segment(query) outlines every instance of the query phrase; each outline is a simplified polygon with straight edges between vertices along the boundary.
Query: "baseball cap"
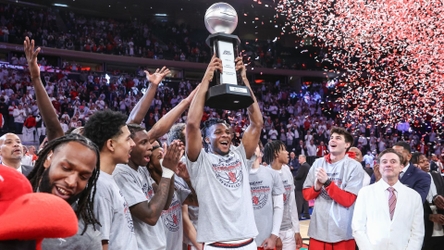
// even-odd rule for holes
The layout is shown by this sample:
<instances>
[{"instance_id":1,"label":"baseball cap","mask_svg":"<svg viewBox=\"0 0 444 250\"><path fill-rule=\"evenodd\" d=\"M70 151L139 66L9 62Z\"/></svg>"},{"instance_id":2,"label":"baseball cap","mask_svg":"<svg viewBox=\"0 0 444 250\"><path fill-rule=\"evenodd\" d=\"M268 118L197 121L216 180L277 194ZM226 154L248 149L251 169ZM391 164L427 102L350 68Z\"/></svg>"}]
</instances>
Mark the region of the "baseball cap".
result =
<instances>
[{"instance_id":1,"label":"baseball cap","mask_svg":"<svg viewBox=\"0 0 444 250\"><path fill-rule=\"evenodd\" d=\"M0 217L4 212L16 198L28 193L32 193L32 188L30 183L25 176L13 168L2 165L0 165Z\"/></svg>"},{"instance_id":2,"label":"baseball cap","mask_svg":"<svg viewBox=\"0 0 444 250\"><path fill-rule=\"evenodd\" d=\"M33 193L31 185L26 177L13 168L2 165L0 167L0 242L4 241L17 240L17 244L25 243L21 241L36 240L37 245L36 249L41 249L41 243L44 238L63 238L72 236L76 234L78 230L78 219L72 207L64 200L52 194L44 193Z\"/></svg>"}]
</instances>

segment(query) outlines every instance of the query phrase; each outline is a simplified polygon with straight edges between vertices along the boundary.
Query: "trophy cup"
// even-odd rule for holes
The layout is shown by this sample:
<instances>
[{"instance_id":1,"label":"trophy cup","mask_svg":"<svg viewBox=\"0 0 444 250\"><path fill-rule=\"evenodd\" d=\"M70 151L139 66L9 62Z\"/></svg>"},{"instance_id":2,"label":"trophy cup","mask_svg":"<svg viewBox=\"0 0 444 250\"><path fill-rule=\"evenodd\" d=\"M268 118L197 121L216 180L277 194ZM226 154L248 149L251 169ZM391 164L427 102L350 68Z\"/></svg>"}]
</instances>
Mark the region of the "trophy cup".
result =
<instances>
[{"instance_id":1,"label":"trophy cup","mask_svg":"<svg viewBox=\"0 0 444 250\"><path fill-rule=\"evenodd\" d=\"M249 107L253 102L249 88L240 84L242 81L236 71L234 61L238 54L238 46L241 40L235 35L231 35L237 26L238 18L236 11L231 5L223 2L218 2L210 6L207 10L204 17L205 26L211 34L205 41L213 50L216 56L222 60L223 73L215 72L214 77L210 85L206 98L206 105L212 108L230 110L235 110Z\"/></svg>"}]
</instances>

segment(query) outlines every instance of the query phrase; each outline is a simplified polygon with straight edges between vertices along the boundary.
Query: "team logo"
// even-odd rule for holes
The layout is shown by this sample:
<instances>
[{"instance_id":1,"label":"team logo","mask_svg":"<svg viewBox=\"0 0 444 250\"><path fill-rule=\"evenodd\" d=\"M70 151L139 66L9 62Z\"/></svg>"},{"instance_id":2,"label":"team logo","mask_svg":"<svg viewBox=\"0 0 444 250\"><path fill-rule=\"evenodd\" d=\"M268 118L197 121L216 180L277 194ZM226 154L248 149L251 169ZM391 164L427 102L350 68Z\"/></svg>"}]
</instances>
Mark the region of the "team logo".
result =
<instances>
[{"instance_id":1,"label":"team logo","mask_svg":"<svg viewBox=\"0 0 444 250\"><path fill-rule=\"evenodd\" d=\"M165 227L171 232L178 232L180 223L181 223L182 219L181 209L181 205L178 199L177 198L176 194L174 194L173 199L170 206L168 210L164 210L162 213L162 217Z\"/></svg>"},{"instance_id":2,"label":"team logo","mask_svg":"<svg viewBox=\"0 0 444 250\"><path fill-rule=\"evenodd\" d=\"M284 185L285 191L283 195L284 205L285 207L288 204L290 195L291 195L292 188L291 184L286 184Z\"/></svg>"},{"instance_id":3,"label":"team logo","mask_svg":"<svg viewBox=\"0 0 444 250\"><path fill-rule=\"evenodd\" d=\"M260 209L266 205L269 197L270 189L270 187L268 186L251 186L251 191L252 201L253 207L255 210Z\"/></svg>"},{"instance_id":4,"label":"team logo","mask_svg":"<svg viewBox=\"0 0 444 250\"><path fill-rule=\"evenodd\" d=\"M146 182L142 187L142 192L147 196L145 197L149 200L151 200L151 199L154 195L154 190L152 186L147 184Z\"/></svg>"},{"instance_id":5,"label":"team logo","mask_svg":"<svg viewBox=\"0 0 444 250\"><path fill-rule=\"evenodd\" d=\"M231 189L235 189L239 187L241 184L243 180L242 169L242 165L241 161L231 158L230 157L231 161L225 161L221 160L216 164L212 164L212 169L215 175L217 180L223 185Z\"/></svg>"},{"instance_id":6,"label":"team logo","mask_svg":"<svg viewBox=\"0 0 444 250\"><path fill-rule=\"evenodd\" d=\"M123 210L126 221L127 220L128 227L132 233L133 231L134 233L134 227L132 218L130 213L128 204L124 198L122 193L119 189L119 193L122 198L123 202Z\"/></svg>"}]
</instances>

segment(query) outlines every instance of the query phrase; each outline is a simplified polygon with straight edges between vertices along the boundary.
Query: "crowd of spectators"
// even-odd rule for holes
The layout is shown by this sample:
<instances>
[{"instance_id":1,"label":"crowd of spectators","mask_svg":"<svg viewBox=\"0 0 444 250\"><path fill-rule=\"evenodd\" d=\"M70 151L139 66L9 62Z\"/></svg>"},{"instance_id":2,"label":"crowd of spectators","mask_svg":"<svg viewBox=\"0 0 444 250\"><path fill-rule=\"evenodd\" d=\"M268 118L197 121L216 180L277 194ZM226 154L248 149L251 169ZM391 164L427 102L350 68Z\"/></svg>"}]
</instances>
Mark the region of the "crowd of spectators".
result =
<instances>
[{"instance_id":1,"label":"crowd of spectators","mask_svg":"<svg viewBox=\"0 0 444 250\"><path fill-rule=\"evenodd\" d=\"M23 44L23 37L27 36L35 40L40 46L109 54L193 62L209 62L210 56L210 49L204 42L209 33L205 30L194 29L189 25L183 23L179 24L172 22L160 22L155 19L147 20L121 20L113 18L95 17L89 16L69 10L53 8L36 8L11 4L0 4L0 21L1 25L0 34L0 41L19 44ZM316 55L323 54L319 48L285 48L277 41L269 39L265 40L243 40L240 48L245 60L255 67L298 69L320 69L324 66L315 60Z\"/></svg>"},{"instance_id":2,"label":"crowd of spectators","mask_svg":"<svg viewBox=\"0 0 444 250\"><path fill-rule=\"evenodd\" d=\"M268 83L254 86L266 122L261 137L264 144L269 140L281 139L295 155L304 154L310 158L322 156L327 153L323 149L328 143L328 130L335 125L345 127L355 135L355 144L364 154L368 152L375 155L400 140L408 141L414 149L427 155L442 155L444 132L442 118L416 119L387 124L372 120L366 120L361 117L340 119L345 107L332 98L331 91L325 84L305 86L297 93L290 88L277 83ZM8 4L0 4L1 41L21 44L25 35L35 39L38 45L67 49L153 58L200 62L206 62L209 58L209 49L204 43L195 41L204 41L207 34L192 29L185 24L178 24L135 21L124 21L107 18L90 17L69 11L54 9L37 9ZM108 109L117 110L128 114L142 95L148 84L142 69L132 75L115 72L108 80L103 73L82 73L75 77L60 73L48 73L44 75L46 89L59 116L60 122L65 131L84 125L90 115L99 110ZM0 109L3 116L2 132L12 131L19 134L26 134L25 139L38 140L46 134L34 98L34 91L28 75L22 70L2 68L0 72L1 93L0 98ZM187 96L197 83L184 80L179 83L161 85L144 123L148 129L170 109ZM248 41L243 44L245 57L250 59L257 66L285 68L285 62L279 57L277 44L272 41ZM235 130L234 141L239 141L243 131L248 125L248 120L244 111L218 111L207 109L203 120L213 117L223 118L230 122ZM26 65L26 57L13 55L11 59L12 65ZM38 63L44 67L47 63L44 57ZM62 19L65 27L60 27L60 21L57 17ZM179 121L186 122L186 113Z\"/></svg>"},{"instance_id":3,"label":"crowd of spectators","mask_svg":"<svg viewBox=\"0 0 444 250\"><path fill-rule=\"evenodd\" d=\"M340 110L337 103L327 101L326 96L328 92L321 86L304 88L297 95L290 87L276 83L266 83L253 86L264 117L264 126L261 136L262 143L278 139L286 143L289 150L297 155L304 154L311 159L327 154L326 148L329 138L329 129L333 126L344 126L355 135L355 144L365 155L369 151L373 156L401 140L407 141L416 150L427 155L435 154L441 157L444 149L442 142L444 137L442 123L432 123L428 121L402 121L390 126L368 122L343 123L337 116L329 114L329 110ZM64 130L74 129L85 124L91 114L98 110L111 109L128 114L143 94L149 83L146 79L142 69L132 75L121 74L111 75L108 79L99 73L85 72L75 76L61 73L46 73L42 74L49 95ZM24 140L37 141L45 136L45 127L42 123L35 99L34 89L30 82L29 75L23 70L2 68L0 72L0 109L4 123L1 132L11 131L24 136ZM196 82L184 80L178 83L162 83L143 123L147 129L151 128L159 119L184 98L196 87ZM207 108L202 119L217 118L226 119L234 129L234 143L239 142L243 132L249 123L245 110L231 111L223 111ZM187 116L185 112L178 122L186 122Z\"/></svg>"}]
</instances>

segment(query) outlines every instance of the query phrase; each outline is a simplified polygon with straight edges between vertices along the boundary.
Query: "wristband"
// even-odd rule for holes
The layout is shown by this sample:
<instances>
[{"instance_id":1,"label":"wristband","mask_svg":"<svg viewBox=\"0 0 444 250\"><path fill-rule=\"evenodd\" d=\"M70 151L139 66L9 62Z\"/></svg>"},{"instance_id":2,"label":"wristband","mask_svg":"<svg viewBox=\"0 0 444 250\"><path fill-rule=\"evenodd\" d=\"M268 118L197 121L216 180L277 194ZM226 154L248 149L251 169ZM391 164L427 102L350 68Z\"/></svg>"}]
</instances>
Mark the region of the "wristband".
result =
<instances>
[{"instance_id":1,"label":"wristband","mask_svg":"<svg viewBox=\"0 0 444 250\"><path fill-rule=\"evenodd\" d=\"M329 178L323 185L324 187L328 187L331 183L331 181Z\"/></svg>"},{"instance_id":2,"label":"wristband","mask_svg":"<svg viewBox=\"0 0 444 250\"><path fill-rule=\"evenodd\" d=\"M162 165L163 159L161 159L160 162L162 170L162 178L166 178L171 179L174 174L175 173L171 170L167 168L166 168Z\"/></svg>"},{"instance_id":3,"label":"wristband","mask_svg":"<svg viewBox=\"0 0 444 250\"><path fill-rule=\"evenodd\" d=\"M36 79L40 78L40 74L39 76L31 76L31 81L32 79Z\"/></svg>"}]
</instances>

